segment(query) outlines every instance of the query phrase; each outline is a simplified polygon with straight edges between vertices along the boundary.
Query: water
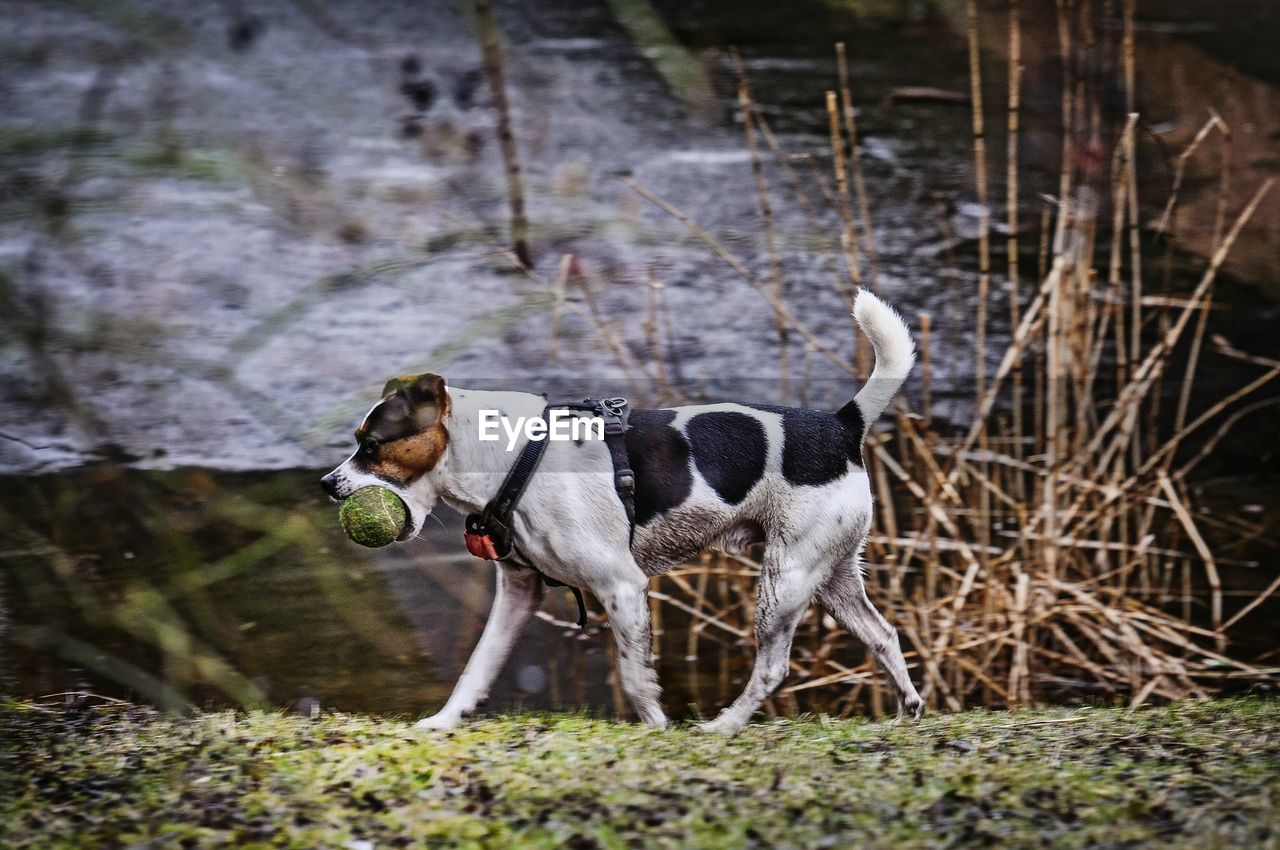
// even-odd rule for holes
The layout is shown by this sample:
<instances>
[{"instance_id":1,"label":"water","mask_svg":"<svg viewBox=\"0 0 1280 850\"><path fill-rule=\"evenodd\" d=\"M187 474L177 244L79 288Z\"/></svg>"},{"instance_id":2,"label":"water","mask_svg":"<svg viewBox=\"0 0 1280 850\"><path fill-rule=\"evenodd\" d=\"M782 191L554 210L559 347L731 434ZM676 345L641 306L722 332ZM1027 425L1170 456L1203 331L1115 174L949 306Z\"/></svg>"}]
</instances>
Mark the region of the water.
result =
<instances>
[{"instance_id":1,"label":"water","mask_svg":"<svg viewBox=\"0 0 1280 850\"><path fill-rule=\"evenodd\" d=\"M6 534L0 608L5 674L25 694L87 686L156 701L293 703L307 697L333 707L414 714L441 702L483 624L491 578L461 551L457 518L447 515L421 542L370 554L342 541L313 478L346 454L352 429L388 375L432 369L465 386L653 392L630 384L610 348L571 313L553 331L546 284L514 273L504 256L505 190L485 82L467 16L447 3L261 3L251 10L157 0L94 7L9 1L0 12L10 25L0 44L0 156L6 174L0 199L0 412ZM538 276L549 281L570 252L599 313L614 320L630 357L645 363L654 355L644 329L651 280L661 281L670 328L665 354L685 389L777 402L777 342L768 305L701 243L621 182L627 176L686 211L759 275L768 276L748 154L735 116L736 76L727 45L738 45L758 102L817 207L831 161L822 93L835 84L834 39L848 41L883 291L907 315L934 313L934 394L941 415L961 416L971 401L976 224L968 105L887 100L901 85L967 92L966 48L954 4L648 4L574 2L500 5ZM613 707L602 640L564 640L563 628L537 623L495 690L494 705ZM772 161L766 162L789 301L802 320L847 357L853 352L847 316L830 278L842 272ZM1184 142L1203 95L1172 78L1220 72L1227 46L1253 42L1210 17L1171 35L1146 24L1140 44L1155 116ZM1038 192L1057 190L1052 21L1044 9L1028 9L1023 217L1038 221ZM1249 351L1271 351L1275 301L1258 293L1275 267L1274 217L1260 214L1220 292L1229 309L1212 326ZM1240 184L1280 166L1259 156L1277 79L1265 63L1247 62L1249 72L1222 84L1220 108L1236 130ZM711 710L731 694L749 654L737 647L729 666L698 679L673 649L664 662L669 704ZM1175 275L1195 272L1210 182L1193 176L1185 188L1186 252L1176 255ZM836 367L814 357L812 404L843 403L854 389ZM984 16L990 103L1000 103L1002 17ZM1208 376L1214 397L1242 383L1242 366L1223 365ZM1262 442L1257 427L1230 447L1239 470ZM294 538L238 553L291 521L307 531ZM1142 197L1163 197L1169 174L1153 164ZM568 594L552 592L561 619L573 620ZM1025 269L1034 267L1035 232L1023 240ZM1189 26L1174 11L1153 9L1152 18ZM838 218L822 213L818 232L837 233ZM1002 157L1000 122L994 122L991 156ZM998 280L991 315L1008 311ZM993 358L1005 337L998 323L990 332Z\"/></svg>"},{"instance_id":2,"label":"water","mask_svg":"<svg viewBox=\"0 0 1280 850\"><path fill-rule=\"evenodd\" d=\"M0 515L13 540L5 555L5 597L16 614L5 635L5 682L20 694L45 694L86 689L174 707L250 704L418 715L443 702L481 632L492 598L493 568L464 553L460 517L443 506L416 541L380 550L364 550L343 537L333 505L318 497L318 472L226 473L196 469L154 473L99 464L62 474L3 481ZM539 619L519 642L486 704L491 708L570 708L612 713L618 698L609 684L608 631L576 629L577 607L567 590L550 588ZM705 713L725 703L746 669L747 655L727 660L723 676L704 661L694 668L680 655L686 624L675 611L662 670L668 700L678 716L698 707Z\"/></svg>"},{"instance_id":3,"label":"water","mask_svg":"<svg viewBox=\"0 0 1280 850\"><path fill-rule=\"evenodd\" d=\"M118 448L141 465L253 469L302 467L346 444L352 423L388 374L435 368L456 383L530 384L583 374L619 382L622 372L590 329L570 317L563 328L559 364L547 370L548 309L519 309L546 288L516 275L501 256L505 195L487 91L465 21L449 8L387 3L368 13L281 3L255 8L261 32L240 51L228 43L238 18L177 4L120 5L96 17L38 3L14 8L24 52L9 51L10 161L43 205L14 203L0 243L19 321L56 341L51 362L35 365L16 350L6 360L3 404L16 431L45 450L0 443L0 466L14 471L54 470ZM562 254L575 254L607 316L638 317L645 309L648 275L663 283L670 315L705 317L696 327L676 321L672 347L693 382L711 375L750 376L775 369L772 320L764 302L680 225L639 198L618 179L624 174L683 208L758 271L765 268L748 160L732 114L732 76L727 55L693 55L708 87L688 101L674 94L604 7L583 3L498 10L511 42L509 78L525 169L537 273L553 279ZM868 120L869 167L887 293L909 313L937 298L941 286L914 258L922 246L939 241L932 193L957 193L966 172L965 111L906 109L885 127ZM788 152L811 155L827 170L822 93L835 72L830 46L805 41L743 46L744 59ZM842 302L829 281L836 256L817 247L798 203L778 197L777 218L790 295L814 331L851 347ZM963 84L962 53L936 51L937 22L881 44L854 64L869 103L909 78L887 59L894 55L951 86ZM432 91L429 108L419 115L405 85ZM497 310L515 305L518 321L485 322ZM912 132L926 116L930 133Z\"/></svg>"}]
</instances>

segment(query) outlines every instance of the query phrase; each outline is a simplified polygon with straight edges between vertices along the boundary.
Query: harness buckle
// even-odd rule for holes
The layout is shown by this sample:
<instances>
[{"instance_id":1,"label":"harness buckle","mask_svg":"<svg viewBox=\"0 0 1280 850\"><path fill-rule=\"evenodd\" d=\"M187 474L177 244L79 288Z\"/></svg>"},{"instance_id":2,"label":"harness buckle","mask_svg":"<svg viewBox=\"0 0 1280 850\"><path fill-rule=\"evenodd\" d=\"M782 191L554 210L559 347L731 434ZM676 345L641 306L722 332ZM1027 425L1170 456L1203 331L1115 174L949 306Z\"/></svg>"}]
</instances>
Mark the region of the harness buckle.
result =
<instances>
[{"instance_id":1,"label":"harness buckle","mask_svg":"<svg viewBox=\"0 0 1280 850\"><path fill-rule=\"evenodd\" d=\"M622 397L607 397L599 400L600 408L607 414L617 417L621 417L627 409L628 405L628 401Z\"/></svg>"},{"instance_id":2,"label":"harness buckle","mask_svg":"<svg viewBox=\"0 0 1280 850\"><path fill-rule=\"evenodd\" d=\"M626 418L628 403L625 398L617 397L601 398L597 404L597 409L604 421L604 431L607 436L621 436L627 429Z\"/></svg>"}]
</instances>

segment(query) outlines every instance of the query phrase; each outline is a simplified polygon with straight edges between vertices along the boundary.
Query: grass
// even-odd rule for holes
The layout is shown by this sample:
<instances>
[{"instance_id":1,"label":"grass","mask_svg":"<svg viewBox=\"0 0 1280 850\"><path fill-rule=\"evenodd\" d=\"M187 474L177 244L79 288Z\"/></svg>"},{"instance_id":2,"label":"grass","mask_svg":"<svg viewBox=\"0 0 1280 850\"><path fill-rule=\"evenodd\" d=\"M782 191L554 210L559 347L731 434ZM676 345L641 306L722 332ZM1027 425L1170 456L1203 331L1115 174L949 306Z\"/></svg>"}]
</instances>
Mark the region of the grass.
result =
<instances>
[{"instance_id":1,"label":"grass","mask_svg":"<svg viewBox=\"0 0 1280 850\"><path fill-rule=\"evenodd\" d=\"M121 704L52 708L24 703L0 704L0 832L5 847L226 846L371 848L439 845L489 847L914 847L967 845L1049 846L1278 847L1280 838L1280 701L1240 699L1181 703L1132 711L1108 708L969 713L931 717L914 725L819 719L765 721L728 740L680 727L664 731L577 715L531 715L478 720L450 733L416 733L402 720L331 714L313 720L275 713L213 713L185 719Z\"/></svg>"}]
</instances>

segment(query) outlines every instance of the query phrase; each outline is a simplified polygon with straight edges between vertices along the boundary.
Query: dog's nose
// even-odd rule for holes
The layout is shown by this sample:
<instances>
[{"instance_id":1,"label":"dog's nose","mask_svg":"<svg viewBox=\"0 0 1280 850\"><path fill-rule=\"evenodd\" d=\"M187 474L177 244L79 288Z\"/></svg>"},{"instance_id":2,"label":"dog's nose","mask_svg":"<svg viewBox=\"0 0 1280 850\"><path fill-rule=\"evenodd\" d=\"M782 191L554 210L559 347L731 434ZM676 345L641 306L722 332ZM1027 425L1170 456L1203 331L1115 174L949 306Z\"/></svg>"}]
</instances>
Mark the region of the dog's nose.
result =
<instances>
[{"instance_id":1,"label":"dog's nose","mask_svg":"<svg viewBox=\"0 0 1280 850\"><path fill-rule=\"evenodd\" d=\"M322 477L320 481L322 487L326 494L335 499L339 499L338 490L338 483L333 473L329 473Z\"/></svg>"}]
</instances>

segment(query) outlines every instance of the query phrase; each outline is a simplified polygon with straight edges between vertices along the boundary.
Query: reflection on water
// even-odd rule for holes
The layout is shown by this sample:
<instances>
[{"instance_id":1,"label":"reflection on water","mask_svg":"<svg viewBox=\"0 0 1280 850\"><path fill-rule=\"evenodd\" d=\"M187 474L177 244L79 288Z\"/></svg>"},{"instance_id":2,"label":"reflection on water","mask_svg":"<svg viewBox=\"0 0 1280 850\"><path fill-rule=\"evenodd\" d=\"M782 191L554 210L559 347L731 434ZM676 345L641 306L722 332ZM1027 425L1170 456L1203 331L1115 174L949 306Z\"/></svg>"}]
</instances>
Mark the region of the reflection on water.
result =
<instances>
[{"instance_id":1,"label":"reflection on water","mask_svg":"<svg viewBox=\"0 0 1280 850\"><path fill-rule=\"evenodd\" d=\"M493 570L463 549L461 517L442 505L419 539L380 550L367 550L346 540L338 525L336 507L320 494L319 472L223 473L208 470L142 471L104 464L55 475L0 479L0 518L6 532L0 572L0 684L28 697L81 689L170 707L268 704L309 712L315 707L419 717L445 701L483 627L492 596ZM586 636L573 625L577 609L568 591L553 589L499 677L485 710L517 708L578 709L631 715L610 674L610 635L594 627ZM667 708L674 717L709 716L734 698L749 672L751 649L748 640L723 639L700 623L691 642L691 622L678 606L664 605L656 613L658 669ZM1257 591L1269 578L1265 571L1230 561L1221 566L1226 586ZM1244 634L1233 644L1244 658L1274 651L1274 638L1263 631ZM846 687L807 694L807 710L839 709ZM712 598L731 594L714 580L699 591ZM1229 552L1231 537L1213 538L1214 547ZM587 595L588 608L598 614L598 603Z\"/></svg>"},{"instance_id":2,"label":"reflection on water","mask_svg":"<svg viewBox=\"0 0 1280 850\"><path fill-rule=\"evenodd\" d=\"M238 476L194 469L163 473L99 466L72 474L6 481L0 503L8 540L0 597L8 601L9 619L0 656L8 659L5 675L21 694L38 694L80 688L167 704L265 703L288 706L303 700L329 708L419 715L442 704L477 638L489 608L493 580L490 568L461 549L461 526L451 512L428 526L421 540L373 552L346 541L312 471ZM613 706L604 638L563 640L562 629L540 620L531 627L495 687L490 706L606 708ZM543 610L562 619L573 620L571 598L552 592Z\"/></svg>"}]
</instances>

